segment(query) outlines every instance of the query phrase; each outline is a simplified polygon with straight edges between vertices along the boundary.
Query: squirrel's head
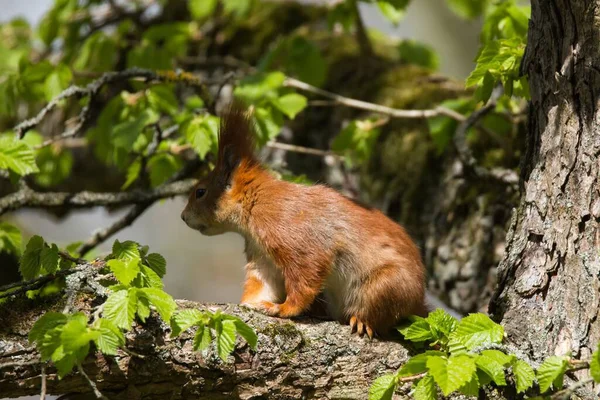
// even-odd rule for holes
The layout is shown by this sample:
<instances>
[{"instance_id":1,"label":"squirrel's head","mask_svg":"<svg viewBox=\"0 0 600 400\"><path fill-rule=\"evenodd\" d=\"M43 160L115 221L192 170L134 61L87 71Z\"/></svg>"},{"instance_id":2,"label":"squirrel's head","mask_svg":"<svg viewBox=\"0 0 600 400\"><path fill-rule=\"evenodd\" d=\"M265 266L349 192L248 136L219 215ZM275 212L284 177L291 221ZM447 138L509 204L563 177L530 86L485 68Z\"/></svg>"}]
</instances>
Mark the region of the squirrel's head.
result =
<instances>
[{"instance_id":1,"label":"squirrel's head","mask_svg":"<svg viewBox=\"0 0 600 400\"><path fill-rule=\"evenodd\" d=\"M250 121L244 107L240 103L234 102L229 109L221 118L219 137L217 161L214 170L209 173L207 177L199 182L189 195L188 203L180 216L190 228L200 231L202 234L211 236L237 230L241 207L240 203L234 194L235 177L238 170L244 167L252 167L259 164L254 155L254 137Z\"/></svg>"}]
</instances>

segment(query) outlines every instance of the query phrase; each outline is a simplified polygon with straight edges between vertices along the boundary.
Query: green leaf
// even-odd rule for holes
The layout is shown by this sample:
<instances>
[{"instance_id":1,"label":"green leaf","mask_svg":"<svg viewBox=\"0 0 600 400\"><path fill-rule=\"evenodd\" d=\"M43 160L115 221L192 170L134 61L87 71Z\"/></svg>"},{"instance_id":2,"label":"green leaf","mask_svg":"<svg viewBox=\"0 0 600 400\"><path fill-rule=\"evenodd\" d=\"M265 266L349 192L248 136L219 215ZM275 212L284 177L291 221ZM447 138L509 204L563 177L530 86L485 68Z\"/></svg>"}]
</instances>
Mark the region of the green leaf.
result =
<instances>
[{"instance_id":1,"label":"green leaf","mask_svg":"<svg viewBox=\"0 0 600 400\"><path fill-rule=\"evenodd\" d=\"M223 9L226 14L231 14L237 17L243 17L247 15L250 9L251 5L251 0L222 0L223 4Z\"/></svg>"},{"instance_id":2,"label":"green leaf","mask_svg":"<svg viewBox=\"0 0 600 400\"><path fill-rule=\"evenodd\" d=\"M142 295L148 298L150 302L156 309L159 314L164 321L169 322L173 313L176 308L176 304L172 297L161 289L155 288L143 288L139 290Z\"/></svg>"},{"instance_id":3,"label":"green leaf","mask_svg":"<svg viewBox=\"0 0 600 400\"><path fill-rule=\"evenodd\" d=\"M302 111L307 105L307 101L306 97L295 93L291 93L278 98L271 101L274 106L286 115L289 119L294 119L298 113Z\"/></svg>"},{"instance_id":4,"label":"green leaf","mask_svg":"<svg viewBox=\"0 0 600 400\"><path fill-rule=\"evenodd\" d=\"M0 222L0 253L4 251L18 256L21 254L22 240L22 236L20 230L15 226L11 224L4 222Z\"/></svg>"},{"instance_id":5,"label":"green leaf","mask_svg":"<svg viewBox=\"0 0 600 400\"><path fill-rule=\"evenodd\" d=\"M228 320L223 320L218 324L217 335L217 351L220 357L224 361L226 361L228 356L233 352L235 345L235 339L236 327L234 321Z\"/></svg>"},{"instance_id":6,"label":"green leaf","mask_svg":"<svg viewBox=\"0 0 600 400\"><path fill-rule=\"evenodd\" d=\"M467 355L460 355L456 356L452 355L448 359L436 356L429 357L427 364L429 371L444 394L446 396L462 387L472 379L476 371L476 367L474 359Z\"/></svg>"},{"instance_id":7,"label":"green leaf","mask_svg":"<svg viewBox=\"0 0 600 400\"><path fill-rule=\"evenodd\" d=\"M140 287L150 287L160 289L162 290L164 286L161 279L153 270L148 267L141 265L141 270L142 274L139 277L141 278ZM134 286L136 286L134 280Z\"/></svg>"},{"instance_id":8,"label":"green leaf","mask_svg":"<svg viewBox=\"0 0 600 400\"><path fill-rule=\"evenodd\" d=\"M134 119L119 123L114 128L111 135L112 143L115 147L124 149L130 151L132 147L146 126L156 123L159 117L157 113L150 109L146 109L134 118Z\"/></svg>"},{"instance_id":9,"label":"green leaf","mask_svg":"<svg viewBox=\"0 0 600 400\"><path fill-rule=\"evenodd\" d=\"M513 355L508 355L501 351L497 350L484 350L480 354L492 359L503 366L506 367L514 363L517 358Z\"/></svg>"},{"instance_id":10,"label":"green leaf","mask_svg":"<svg viewBox=\"0 0 600 400\"><path fill-rule=\"evenodd\" d=\"M437 149L439 154L446 150L450 143L458 126L457 122L455 120L445 116L440 116L436 117L430 118L427 121L431 137ZM442 102L441 106L454 110L464 115L473 111L475 105L470 98L465 98L463 99L453 99Z\"/></svg>"},{"instance_id":11,"label":"green leaf","mask_svg":"<svg viewBox=\"0 0 600 400\"><path fill-rule=\"evenodd\" d=\"M269 108L257 107L255 110L254 115L255 125L257 129L257 134L258 144L262 146L277 136L280 132L283 125L283 121L280 113Z\"/></svg>"},{"instance_id":12,"label":"green leaf","mask_svg":"<svg viewBox=\"0 0 600 400\"><path fill-rule=\"evenodd\" d=\"M332 150L344 154L349 155L359 161L365 162L369 159L380 132L378 128L373 125L374 120L357 120L349 123L334 139L332 143Z\"/></svg>"},{"instance_id":13,"label":"green leaf","mask_svg":"<svg viewBox=\"0 0 600 400\"><path fill-rule=\"evenodd\" d=\"M400 21L404 17L406 8L411 0L381 0L376 2L380 10L385 17L394 24L397 25Z\"/></svg>"},{"instance_id":14,"label":"green leaf","mask_svg":"<svg viewBox=\"0 0 600 400\"><path fill-rule=\"evenodd\" d=\"M146 258L148 265L158 276L162 278L166 273L166 266L167 264L165 258L161 255L157 253L151 253L146 256Z\"/></svg>"},{"instance_id":15,"label":"green leaf","mask_svg":"<svg viewBox=\"0 0 600 400\"><path fill-rule=\"evenodd\" d=\"M438 308L430 313L426 319L430 327L431 332L433 333L436 338L438 338L442 335L448 337L456 328L458 321L452 316L442 309Z\"/></svg>"},{"instance_id":16,"label":"green leaf","mask_svg":"<svg viewBox=\"0 0 600 400\"><path fill-rule=\"evenodd\" d=\"M261 73L247 78L241 81L234 91L235 96L247 102L252 104L264 98L276 98L278 89L282 86L285 80L285 75L280 72L272 72L270 73Z\"/></svg>"},{"instance_id":17,"label":"green leaf","mask_svg":"<svg viewBox=\"0 0 600 400\"><path fill-rule=\"evenodd\" d=\"M154 155L149 161L148 164L151 186L156 187L167 181L170 178L181 168L181 161L171 154L163 154Z\"/></svg>"},{"instance_id":18,"label":"green leaf","mask_svg":"<svg viewBox=\"0 0 600 400\"><path fill-rule=\"evenodd\" d=\"M413 40L406 39L401 41L398 47L398 50L402 61L427 68L434 71L438 69L440 64L439 56L432 47Z\"/></svg>"},{"instance_id":19,"label":"green leaf","mask_svg":"<svg viewBox=\"0 0 600 400\"><path fill-rule=\"evenodd\" d=\"M494 343L501 343L504 336L504 328L500 325L495 323L487 316L483 314L471 314L460 321L453 335L468 348L467 349L471 350L484 345Z\"/></svg>"},{"instance_id":20,"label":"green leaf","mask_svg":"<svg viewBox=\"0 0 600 400\"><path fill-rule=\"evenodd\" d=\"M188 7L191 15L194 20L200 20L205 18L211 15L214 11L217 4L217 0L188 0Z\"/></svg>"},{"instance_id":21,"label":"green leaf","mask_svg":"<svg viewBox=\"0 0 600 400\"><path fill-rule=\"evenodd\" d=\"M112 256L118 259L123 260L140 260L139 245L138 243L132 241L128 241L120 242L116 239L112 248Z\"/></svg>"},{"instance_id":22,"label":"green leaf","mask_svg":"<svg viewBox=\"0 0 600 400\"><path fill-rule=\"evenodd\" d=\"M39 342L41 341L46 333L47 332L55 328L63 325L67 322L68 318L65 314L56 312L47 312L41 317L36 321L29 333L28 339L30 343Z\"/></svg>"},{"instance_id":23,"label":"green leaf","mask_svg":"<svg viewBox=\"0 0 600 400\"><path fill-rule=\"evenodd\" d=\"M595 382L599 382L600 384L600 344L599 344L597 349L592 355L590 362L590 373Z\"/></svg>"},{"instance_id":24,"label":"green leaf","mask_svg":"<svg viewBox=\"0 0 600 400\"><path fill-rule=\"evenodd\" d=\"M125 339L122 331L114 324L105 318L101 318L97 321L99 336L95 339L95 343L98 349L103 353L107 355L117 355L118 348L125 345Z\"/></svg>"},{"instance_id":25,"label":"green leaf","mask_svg":"<svg viewBox=\"0 0 600 400\"><path fill-rule=\"evenodd\" d=\"M258 337L254 330L243 321L239 318L235 317L227 318L233 321L237 332L249 345L251 349L255 350L257 345Z\"/></svg>"},{"instance_id":26,"label":"green leaf","mask_svg":"<svg viewBox=\"0 0 600 400\"><path fill-rule=\"evenodd\" d=\"M0 138L0 169L10 170L18 175L23 176L33 173L40 172L36 164L33 150L28 147L24 142L20 141L13 137L4 136Z\"/></svg>"},{"instance_id":27,"label":"green leaf","mask_svg":"<svg viewBox=\"0 0 600 400\"><path fill-rule=\"evenodd\" d=\"M488 375L497 385L501 386L505 386L506 384L504 366L498 362L494 359L483 354L482 354L477 357L475 361L478 368Z\"/></svg>"},{"instance_id":28,"label":"green leaf","mask_svg":"<svg viewBox=\"0 0 600 400\"><path fill-rule=\"evenodd\" d=\"M459 388L459 392L464 394L468 396L474 397L478 396L479 392L480 385L477 374L474 374L471 379L471 380L461 387Z\"/></svg>"},{"instance_id":29,"label":"green leaf","mask_svg":"<svg viewBox=\"0 0 600 400\"><path fill-rule=\"evenodd\" d=\"M202 322L205 314L198 310L194 309L184 309L174 314L171 320L171 336L174 337L178 336L184 331L197 324Z\"/></svg>"},{"instance_id":30,"label":"green leaf","mask_svg":"<svg viewBox=\"0 0 600 400\"><path fill-rule=\"evenodd\" d=\"M369 400L391 400L397 384L395 376L390 374L388 374L379 377L374 381L369 390Z\"/></svg>"},{"instance_id":31,"label":"green leaf","mask_svg":"<svg viewBox=\"0 0 600 400\"><path fill-rule=\"evenodd\" d=\"M416 320L412 324L405 328L400 330L400 333L403 335L405 339L415 342L422 342L436 339L431 331L430 326L427 320L420 317L416 317Z\"/></svg>"},{"instance_id":32,"label":"green leaf","mask_svg":"<svg viewBox=\"0 0 600 400\"><path fill-rule=\"evenodd\" d=\"M212 339L209 327L205 326L204 324L200 324L194 337L193 347L195 351L201 351L207 348L210 344Z\"/></svg>"},{"instance_id":33,"label":"green leaf","mask_svg":"<svg viewBox=\"0 0 600 400\"><path fill-rule=\"evenodd\" d=\"M446 0L449 6L453 12L462 17L468 19L473 19L479 16L483 13L486 8L488 4L488 0Z\"/></svg>"},{"instance_id":34,"label":"green leaf","mask_svg":"<svg viewBox=\"0 0 600 400\"><path fill-rule=\"evenodd\" d=\"M429 374L419 380L415 388L414 395L414 400L437 400L437 392L434 380L432 376Z\"/></svg>"},{"instance_id":35,"label":"green leaf","mask_svg":"<svg viewBox=\"0 0 600 400\"><path fill-rule=\"evenodd\" d=\"M54 274L58 268L60 260L58 247L54 244L51 245L53 246L49 247L44 246L40 253L40 260L41 266L44 271L49 274Z\"/></svg>"},{"instance_id":36,"label":"green leaf","mask_svg":"<svg viewBox=\"0 0 600 400\"><path fill-rule=\"evenodd\" d=\"M41 261L40 259L41 253L44 247L44 241L42 237L36 235L29 240L24 251L20 261L20 270L21 274L25 280L30 280L39 275L41 268Z\"/></svg>"},{"instance_id":37,"label":"green leaf","mask_svg":"<svg viewBox=\"0 0 600 400\"><path fill-rule=\"evenodd\" d=\"M62 64L58 64L52 73L49 74L45 80L44 85L44 89L46 100L50 101L68 87L72 79L72 75L71 71L68 66Z\"/></svg>"},{"instance_id":38,"label":"green leaf","mask_svg":"<svg viewBox=\"0 0 600 400\"><path fill-rule=\"evenodd\" d=\"M146 95L149 104L156 112L163 112L169 115L174 116L179 112L179 103L172 86L168 85L155 85L146 90Z\"/></svg>"},{"instance_id":39,"label":"green leaf","mask_svg":"<svg viewBox=\"0 0 600 400\"><path fill-rule=\"evenodd\" d=\"M137 303L136 313L138 317L141 321L143 323L145 323L146 319L150 316L151 312L149 300L145 297L141 296L138 296Z\"/></svg>"},{"instance_id":40,"label":"green leaf","mask_svg":"<svg viewBox=\"0 0 600 400\"><path fill-rule=\"evenodd\" d=\"M217 144L218 138L218 132L220 119L217 117L208 115L196 116L190 121L185 130L186 140L192 147L202 160L210 150Z\"/></svg>"},{"instance_id":41,"label":"green leaf","mask_svg":"<svg viewBox=\"0 0 600 400\"><path fill-rule=\"evenodd\" d=\"M131 289L127 290L120 290L113 293L108 297L104 305L103 316L118 327L125 330L129 330L131 328L135 315L137 303L137 296L135 291Z\"/></svg>"},{"instance_id":42,"label":"green leaf","mask_svg":"<svg viewBox=\"0 0 600 400\"><path fill-rule=\"evenodd\" d=\"M139 260L133 259L123 261L118 259L112 259L107 262L107 265L111 270L119 282L124 285L129 285L133 279L137 276L140 270Z\"/></svg>"},{"instance_id":43,"label":"green leaf","mask_svg":"<svg viewBox=\"0 0 600 400\"><path fill-rule=\"evenodd\" d=\"M70 317L68 322L63 327L61 333L61 341L63 348L66 353L72 353L84 347L89 346L89 342L98 338L101 332L95 330L89 329L87 325L87 316L82 313L76 313Z\"/></svg>"},{"instance_id":44,"label":"green leaf","mask_svg":"<svg viewBox=\"0 0 600 400\"><path fill-rule=\"evenodd\" d=\"M36 183L44 187L49 187L57 185L67 179L71 173L74 160L70 151L56 146L48 146L39 150L36 157L36 162L39 168L39 173L34 176Z\"/></svg>"},{"instance_id":45,"label":"green leaf","mask_svg":"<svg viewBox=\"0 0 600 400\"><path fill-rule=\"evenodd\" d=\"M432 356L443 357L445 354L439 351L428 351L416 355L410 358L400 369L397 374L398 377L401 377L415 375L427 371L427 362L428 358Z\"/></svg>"},{"instance_id":46,"label":"green leaf","mask_svg":"<svg viewBox=\"0 0 600 400\"><path fill-rule=\"evenodd\" d=\"M535 376L534 372L532 368L527 362L520 360L516 360L512 367L513 374L515 378L517 391L519 393L523 393L533 385L534 380Z\"/></svg>"},{"instance_id":47,"label":"green leaf","mask_svg":"<svg viewBox=\"0 0 600 400\"><path fill-rule=\"evenodd\" d=\"M559 356L551 356L544 361L537 371L537 378L540 388L540 392L544 393L552 387L556 390L560 390L563 385L563 378L568 366L568 358Z\"/></svg>"},{"instance_id":48,"label":"green leaf","mask_svg":"<svg viewBox=\"0 0 600 400\"><path fill-rule=\"evenodd\" d=\"M138 178L140 174L142 165L140 158L136 158L130 165L127 170L125 183L122 185L121 189L124 190L130 187Z\"/></svg>"}]
</instances>

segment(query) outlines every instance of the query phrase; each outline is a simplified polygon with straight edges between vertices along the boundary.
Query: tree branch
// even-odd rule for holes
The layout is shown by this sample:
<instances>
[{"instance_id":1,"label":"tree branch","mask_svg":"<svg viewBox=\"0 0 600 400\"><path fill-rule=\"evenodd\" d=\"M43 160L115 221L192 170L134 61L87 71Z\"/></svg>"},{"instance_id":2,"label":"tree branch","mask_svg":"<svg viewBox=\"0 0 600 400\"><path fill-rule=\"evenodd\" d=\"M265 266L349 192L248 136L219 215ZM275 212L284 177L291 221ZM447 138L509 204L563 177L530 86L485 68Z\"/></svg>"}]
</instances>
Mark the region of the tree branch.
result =
<instances>
[{"instance_id":1,"label":"tree branch","mask_svg":"<svg viewBox=\"0 0 600 400\"><path fill-rule=\"evenodd\" d=\"M96 206L112 206L130 204L139 204L189 193L195 182L192 180L186 180L161 186L155 189L147 190L134 190L126 192L108 193L100 193L85 191L75 193L63 192L37 192L27 188L22 189L16 192L0 198L0 215L10 211L22 208L47 208L68 206L74 208L88 208Z\"/></svg>"},{"instance_id":2,"label":"tree branch","mask_svg":"<svg viewBox=\"0 0 600 400\"><path fill-rule=\"evenodd\" d=\"M187 332L178 338L171 338L169 327L154 317L149 318L146 325L134 327L127 335L127 348L145 357L140 359L124 351L113 357L104 356L99 353L90 354L82 366L102 394L111 399L124 398L152 399L177 398L183 399L272 398L365 399L372 381L382 374L395 372L409 357L407 350L399 343L363 338L350 334L350 329L333 322L304 318L293 320L272 318L237 305L203 305L187 301L177 301L180 308L221 310L241 318L258 332L259 339L256 352L251 351L245 342L238 340L233 354L225 364L219 359L214 344L203 352L193 352L193 332ZM35 352L4 358L1 350L27 347L27 338L10 333L16 330L27 332L38 317L50 309L61 310L64 298L57 297L53 305L51 301L37 302L22 298L0 306L0 318L4 322L0 327L0 359L5 362L0 365L0 392L3 396L15 397L40 393L40 374L39 355ZM74 372L59 380L54 367L50 364L46 369L47 394L90 393L89 382ZM77 310L93 315L93 298L85 296L76 303ZM401 388L402 393L407 394L409 388Z\"/></svg>"}]
</instances>

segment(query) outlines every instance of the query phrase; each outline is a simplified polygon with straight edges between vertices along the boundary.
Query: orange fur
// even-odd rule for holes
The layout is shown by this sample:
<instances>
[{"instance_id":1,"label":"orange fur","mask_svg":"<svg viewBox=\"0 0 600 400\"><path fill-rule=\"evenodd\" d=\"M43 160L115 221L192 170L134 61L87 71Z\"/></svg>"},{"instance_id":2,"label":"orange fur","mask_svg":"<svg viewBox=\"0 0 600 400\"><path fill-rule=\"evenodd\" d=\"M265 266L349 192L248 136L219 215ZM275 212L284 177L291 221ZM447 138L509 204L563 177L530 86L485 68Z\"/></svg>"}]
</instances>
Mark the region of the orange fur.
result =
<instances>
[{"instance_id":1,"label":"orange fur","mask_svg":"<svg viewBox=\"0 0 600 400\"><path fill-rule=\"evenodd\" d=\"M207 193L197 200L193 191L182 215L187 224L209 236L229 231L239 232L246 239L247 275L242 302L272 315L283 317L297 316L311 308L320 292L331 316L358 329L359 334L365 332L371 337L374 331L383 335L402 318L413 314L424 315L426 311L424 300L425 272L418 249L404 229L377 210L359 204L324 186L305 186L277 180L255 158L251 126L242 106L235 103L224 117L221 129L217 166L206 183L199 184Z\"/></svg>"}]
</instances>

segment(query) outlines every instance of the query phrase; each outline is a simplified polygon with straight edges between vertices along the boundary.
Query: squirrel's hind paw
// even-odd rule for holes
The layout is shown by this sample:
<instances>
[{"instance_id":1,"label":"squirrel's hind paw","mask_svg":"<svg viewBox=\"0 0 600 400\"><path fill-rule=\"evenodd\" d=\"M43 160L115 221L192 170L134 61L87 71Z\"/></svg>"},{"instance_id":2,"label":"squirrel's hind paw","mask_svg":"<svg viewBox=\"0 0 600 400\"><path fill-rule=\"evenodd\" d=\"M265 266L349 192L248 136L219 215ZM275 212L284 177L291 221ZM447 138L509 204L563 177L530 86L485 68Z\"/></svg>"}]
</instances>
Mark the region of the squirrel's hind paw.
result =
<instances>
[{"instance_id":1,"label":"squirrel's hind paw","mask_svg":"<svg viewBox=\"0 0 600 400\"><path fill-rule=\"evenodd\" d=\"M365 332L369 338L373 340L374 332L374 331L369 325L365 324L355 316L351 316L349 323L351 329L351 333L357 332L359 336L361 336L362 337Z\"/></svg>"},{"instance_id":2,"label":"squirrel's hind paw","mask_svg":"<svg viewBox=\"0 0 600 400\"><path fill-rule=\"evenodd\" d=\"M266 301L261 301L254 303L242 303L242 305L249 307L270 316L275 317L279 316L280 310L280 304L278 304Z\"/></svg>"}]
</instances>

